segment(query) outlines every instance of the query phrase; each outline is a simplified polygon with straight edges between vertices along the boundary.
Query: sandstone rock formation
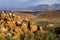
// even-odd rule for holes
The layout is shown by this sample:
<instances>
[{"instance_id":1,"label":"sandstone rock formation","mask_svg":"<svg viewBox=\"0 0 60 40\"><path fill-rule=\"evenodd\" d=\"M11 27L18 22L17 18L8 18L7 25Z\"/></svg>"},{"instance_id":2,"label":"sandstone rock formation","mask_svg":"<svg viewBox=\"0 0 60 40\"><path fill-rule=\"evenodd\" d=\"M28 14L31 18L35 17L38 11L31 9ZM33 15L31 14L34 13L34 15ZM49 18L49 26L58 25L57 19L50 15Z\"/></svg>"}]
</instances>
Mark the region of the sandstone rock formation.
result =
<instances>
[{"instance_id":1,"label":"sandstone rock formation","mask_svg":"<svg viewBox=\"0 0 60 40\"><path fill-rule=\"evenodd\" d=\"M38 31L37 30L37 26L35 22L31 20L25 19L23 20L19 17L21 16L18 16L14 13L8 12L10 13L5 13L3 10L0 14L0 37L6 37L7 35L12 36L12 37L14 40L18 40L20 35L23 34L29 30L32 32ZM41 27L41 29L42 29L42 28Z\"/></svg>"}]
</instances>

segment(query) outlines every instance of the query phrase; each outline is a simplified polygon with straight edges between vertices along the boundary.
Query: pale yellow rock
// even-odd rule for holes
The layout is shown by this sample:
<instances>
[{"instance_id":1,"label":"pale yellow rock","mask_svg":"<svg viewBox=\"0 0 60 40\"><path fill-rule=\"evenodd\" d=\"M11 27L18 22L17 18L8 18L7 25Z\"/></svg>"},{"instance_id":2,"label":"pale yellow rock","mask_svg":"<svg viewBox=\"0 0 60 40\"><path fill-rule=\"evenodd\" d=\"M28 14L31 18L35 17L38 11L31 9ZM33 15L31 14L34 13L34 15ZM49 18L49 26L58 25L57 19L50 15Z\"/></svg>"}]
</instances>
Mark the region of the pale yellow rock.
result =
<instances>
[{"instance_id":1,"label":"pale yellow rock","mask_svg":"<svg viewBox=\"0 0 60 40\"><path fill-rule=\"evenodd\" d=\"M33 32L37 31L37 26L35 22L31 21L30 20L30 24L31 32Z\"/></svg>"},{"instance_id":2,"label":"pale yellow rock","mask_svg":"<svg viewBox=\"0 0 60 40\"><path fill-rule=\"evenodd\" d=\"M4 11L1 12L4 13Z\"/></svg>"},{"instance_id":3,"label":"pale yellow rock","mask_svg":"<svg viewBox=\"0 0 60 40\"><path fill-rule=\"evenodd\" d=\"M2 32L6 32L7 30L7 29L3 27L1 28Z\"/></svg>"}]
</instances>

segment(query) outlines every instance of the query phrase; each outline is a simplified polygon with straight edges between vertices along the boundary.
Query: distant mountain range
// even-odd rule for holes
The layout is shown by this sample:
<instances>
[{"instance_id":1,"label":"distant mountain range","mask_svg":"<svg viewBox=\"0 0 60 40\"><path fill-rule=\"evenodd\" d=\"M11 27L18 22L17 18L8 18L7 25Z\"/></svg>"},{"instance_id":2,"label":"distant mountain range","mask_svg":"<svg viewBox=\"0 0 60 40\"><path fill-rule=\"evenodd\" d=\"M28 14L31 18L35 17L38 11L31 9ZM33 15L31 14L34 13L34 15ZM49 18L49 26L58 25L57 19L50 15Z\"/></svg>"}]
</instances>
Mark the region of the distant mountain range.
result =
<instances>
[{"instance_id":1,"label":"distant mountain range","mask_svg":"<svg viewBox=\"0 0 60 40\"><path fill-rule=\"evenodd\" d=\"M7 9L8 11L12 10L13 11L27 11L25 12L29 11L28 12L40 11L52 10L60 10L60 4L38 4L40 5L33 6L26 8L11 8Z\"/></svg>"},{"instance_id":2,"label":"distant mountain range","mask_svg":"<svg viewBox=\"0 0 60 40\"><path fill-rule=\"evenodd\" d=\"M39 5L30 7L29 9L33 10L34 11L41 11L52 10L60 10L60 4L41 4Z\"/></svg>"}]
</instances>

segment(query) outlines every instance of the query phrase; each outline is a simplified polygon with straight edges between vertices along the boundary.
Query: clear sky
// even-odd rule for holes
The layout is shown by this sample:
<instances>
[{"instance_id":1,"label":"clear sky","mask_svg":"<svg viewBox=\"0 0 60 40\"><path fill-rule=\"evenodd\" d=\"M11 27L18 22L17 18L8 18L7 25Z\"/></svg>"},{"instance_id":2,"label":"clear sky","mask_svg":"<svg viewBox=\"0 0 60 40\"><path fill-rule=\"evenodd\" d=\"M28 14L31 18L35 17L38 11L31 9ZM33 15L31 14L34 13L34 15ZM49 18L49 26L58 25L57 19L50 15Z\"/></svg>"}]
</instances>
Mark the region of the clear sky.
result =
<instances>
[{"instance_id":1,"label":"clear sky","mask_svg":"<svg viewBox=\"0 0 60 40\"><path fill-rule=\"evenodd\" d=\"M60 0L0 0L0 9L3 8L22 8L31 6L35 5L44 4L60 4Z\"/></svg>"}]
</instances>

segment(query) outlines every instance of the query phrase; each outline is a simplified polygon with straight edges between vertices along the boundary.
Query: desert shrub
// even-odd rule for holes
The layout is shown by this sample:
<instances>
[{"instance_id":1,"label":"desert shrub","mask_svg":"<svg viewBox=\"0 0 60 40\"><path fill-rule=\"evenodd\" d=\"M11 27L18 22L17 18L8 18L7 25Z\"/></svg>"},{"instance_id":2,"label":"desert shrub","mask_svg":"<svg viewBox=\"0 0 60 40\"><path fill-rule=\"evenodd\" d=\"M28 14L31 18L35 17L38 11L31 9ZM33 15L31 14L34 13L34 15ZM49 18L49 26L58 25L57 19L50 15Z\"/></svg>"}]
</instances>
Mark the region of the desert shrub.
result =
<instances>
[{"instance_id":1,"label":"desert shrub","mask_svg":"<svg viewBox=\"0 0 60 40\"><path fill-rule=\"evenodd\" d=\"M0 37L0 40L4 40L4 38Z\"/></svg>"},{"instance_id":2,"label":"desert shrub","mask_svg":"<svg viewBox=\"0 0 60 40\"><path fill-rule=\"evenodd\" d=\"M32 32L28 31L23 35L25 36L25 40L34 40L34 34Z\"/></svg>"},{"instance_id":3,"label":"desert shrub","mask_svg":"<svg viewBox=\"0 0 60 40\"><path fill-rule=\"evenodd\" d=\"M20 40L34 40L34 34L30 31L29 31L25 32L25 33L20 35Z\"/></svg>"},{"instance_id":4,"label":"desert shrub","mask_svg":"<svg viewBox=\"0 0 60 40\"><path fill-rule=\"evenodd\" d=\"M46 27L45 30L50 32L54 33L55 29L51 27Z\"/></svg>"},{"instance_id":5,"label":"desert shrub","mask_svg":"<svg viewBox=\"0 0 60 40\"><path fill-rule=\"evenodd\" d=\"M25 36L21 34L20 36L20 40L24 40Z\"/></svg>"},{"instance_id":6,"label":"desert shrub","mask_svg":"<svg viewBox=\"0 0 60 40\"><path fill-rule=\"evenodd\" d=\"M58 39L60 40L60 35L58 35Z\"/></svg>"},{"instance_id":7,"label":"desert shrub","mask_svg":"<svg viewBox=\"0 0 60 40\"><path fill-rule=\"evenodd\" d=\"M34 39L37 40L42 40L42 36L41 38L42 34L43 33L37 32L34 34Z\"/></svg>"},{"instance_id":8,"label":"desert shrub","mask_svg":"<svg viewBox=\"0 0 60 40\"><path fill-rule=\"evenodd\" d=\"M54 40L55 39L55 35L54 34L50 32L45 32L47 33L42 32L38 31L40 32L35 33L34 38L36 40Z\"/></svg>"},{"instance_id":9,"label":"desert shrub","mask_svg":"<svg viewBox=\"0 0 60 40\"><path fill-rule=\"evenodd\" d=\"M13 40L12 36L8 35L4 38L7 40Z\"/></svg>"}]
</instances>

